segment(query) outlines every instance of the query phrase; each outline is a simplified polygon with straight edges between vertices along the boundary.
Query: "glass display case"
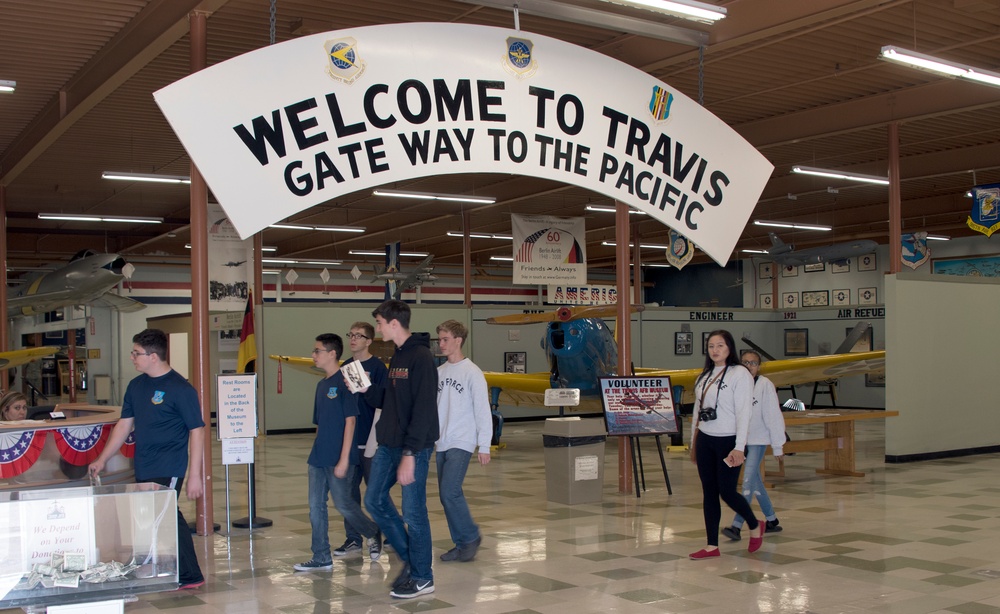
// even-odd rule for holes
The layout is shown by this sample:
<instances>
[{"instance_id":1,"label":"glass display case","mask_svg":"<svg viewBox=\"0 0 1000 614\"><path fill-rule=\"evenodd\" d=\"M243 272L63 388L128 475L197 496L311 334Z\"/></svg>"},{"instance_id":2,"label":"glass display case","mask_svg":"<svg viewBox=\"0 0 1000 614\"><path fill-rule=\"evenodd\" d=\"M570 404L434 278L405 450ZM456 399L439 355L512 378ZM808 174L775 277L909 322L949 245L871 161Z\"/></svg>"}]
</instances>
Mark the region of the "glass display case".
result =
<instances>
[{"instance_id":1,"label":"glass display case","mask_svg":"<svg viewBox=\"0 0 1000 614\"><path fill-rule=\"evenodd\" d=\"M122 484L106 486L0 492L0 608L31 608L128 598L138 594L176 589L178 580L177 547L177 504L175 491L155 484Z\"/></svg>"}]
</instances>

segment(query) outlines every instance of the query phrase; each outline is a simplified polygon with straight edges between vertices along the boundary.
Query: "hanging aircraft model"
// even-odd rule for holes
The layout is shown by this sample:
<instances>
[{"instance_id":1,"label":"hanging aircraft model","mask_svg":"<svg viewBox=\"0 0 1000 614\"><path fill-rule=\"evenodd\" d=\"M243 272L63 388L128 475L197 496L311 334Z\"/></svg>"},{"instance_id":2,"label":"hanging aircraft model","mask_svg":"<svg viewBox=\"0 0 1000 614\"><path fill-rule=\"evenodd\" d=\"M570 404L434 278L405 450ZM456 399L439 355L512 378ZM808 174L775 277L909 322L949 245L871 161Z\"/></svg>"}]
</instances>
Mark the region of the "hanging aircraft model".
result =
<instances>
[{"instance_id":1,"label":"hanging aircraft model","mask_svg":"<svg viewBox=\"0 0 1000 614\"><path fill-rule=\"evenodd\" d=\"M544 392L550 388L575 388L580 390L581 401L578 411L599 412L603 410L600 399L600 377L616 375L618 354L616 341L611 330L602 318L613 316L617 307L612 306L562 307L554 312L535 314L517 314L487 319L488 323L515 325L547 323L543 345L549 359L550 371L524 374L485 372L488 386L500 389L499 403L509 405L544 406ZM761 374L765 375L778 387L824 381L841 377L884 370L885 350L767 361L761 367ZM690 369L635 368L635 376L670 377L672 386L682 386L684 391L683 403L693 402L693 387L702 367ZM318 375L311 358L270 355L272 359Z\"/></svg>"},{"instance_id":2,"label":"hanging aircraft model","mask_svg":"<svg viewBox=\"0 0 1000 614\"><path fill-rule=\"evenodd\" d=\"M767 250L767 254L780 264L786 266L795 266L828 262L841 263L854 256L858 256L872 253L876 251L878 245L875 241L867 240L861 240L798 250L794 250L794 245L786 244L774 233L769 233L772 244L771 248Z\"/></svg>"},{"instance_id":3,"label":"hanging aircraft model","mask_svg":"<svg viewBox=\"0 0 1000 614\"><path fill-rule=\"evenodd\" d=\"M438 278L432 274L433 268L431 264L434 255L429 255L413 270L405 273L390 265L380 271L376 269L372 282L384 281L387 285L387 298L399 299L403 292L417 287L428 281L434 281Z\"/></svg>"},{"instance_id":4,"label":"hanging aircraft model","mask_svg":"<svg viewBox=\"0 0 1000 614\"><path fill-rule=\"evenodd\" d=\"M130 312L145 309L145 304L110 292L121 280L131 276L134 267L118 254L100 254L87 249L74 256L68 265L29 280L21 287L8 290L7 305L7 317L27 316L48 312L72 305L93 304L108 306L121 311Z\"/></svg>"}]
</instances>

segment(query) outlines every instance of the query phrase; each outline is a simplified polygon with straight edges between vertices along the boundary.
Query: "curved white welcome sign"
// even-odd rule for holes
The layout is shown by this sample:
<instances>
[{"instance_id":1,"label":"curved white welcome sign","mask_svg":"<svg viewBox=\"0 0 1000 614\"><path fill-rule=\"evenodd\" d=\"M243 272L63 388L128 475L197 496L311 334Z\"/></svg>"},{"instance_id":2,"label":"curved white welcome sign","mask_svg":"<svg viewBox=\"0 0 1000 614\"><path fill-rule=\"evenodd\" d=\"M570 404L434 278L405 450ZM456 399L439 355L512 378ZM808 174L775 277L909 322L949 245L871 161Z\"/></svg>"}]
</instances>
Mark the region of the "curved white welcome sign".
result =
<instances>
[{"instance_id":1,"label":"curved white welcome sign","mask_svg":"<svg viewBox=\"0 0 1000 614\"><path fill-rule=\"evenodd\" d=\"M643 72L604 55L550 38L520 31L469 25L425 23L366 27L319 34L256 50L189 76L155 93L157 102L243 239L294 213L348 193L415 178L441 174L492 172L542 177L587 188L640 209L684 234L720 264L728 259L774 167L733 130L689 98Z\"/></svg>"}]
</instances>

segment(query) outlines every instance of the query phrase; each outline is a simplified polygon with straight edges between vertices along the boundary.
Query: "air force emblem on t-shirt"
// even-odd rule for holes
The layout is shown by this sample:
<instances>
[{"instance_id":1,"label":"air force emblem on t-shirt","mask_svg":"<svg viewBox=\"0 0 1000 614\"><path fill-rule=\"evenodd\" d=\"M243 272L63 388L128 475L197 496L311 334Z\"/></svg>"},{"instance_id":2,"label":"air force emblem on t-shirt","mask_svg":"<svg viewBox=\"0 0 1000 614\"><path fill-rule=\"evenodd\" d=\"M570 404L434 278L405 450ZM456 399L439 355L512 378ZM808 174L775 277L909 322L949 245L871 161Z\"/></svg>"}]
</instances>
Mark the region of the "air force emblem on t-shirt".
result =
<instances>
[{"instance_id":1,"label":"air force emblem on t-shirt","mask_svg":"<svg viewBox=\"0 0 1000 614\"><path fill-rule=\"evenodd\" d=\"M327 396L330 400L331 399L337 398L338 394L337 393L337 387L333 386L331 386L327 392Z\"/></svg>"},{"instance_id":2,"label":"air force emblem on t-shirt","mask_svg":"<svg viewBox=\"0 0 1000 614\"><path fill-rule=\"evenodd\" d=\"M154 405L162 404L164 400L165 392L161 391L155 391L153 396L151 400Z\"/></svg>"}]
</instances>

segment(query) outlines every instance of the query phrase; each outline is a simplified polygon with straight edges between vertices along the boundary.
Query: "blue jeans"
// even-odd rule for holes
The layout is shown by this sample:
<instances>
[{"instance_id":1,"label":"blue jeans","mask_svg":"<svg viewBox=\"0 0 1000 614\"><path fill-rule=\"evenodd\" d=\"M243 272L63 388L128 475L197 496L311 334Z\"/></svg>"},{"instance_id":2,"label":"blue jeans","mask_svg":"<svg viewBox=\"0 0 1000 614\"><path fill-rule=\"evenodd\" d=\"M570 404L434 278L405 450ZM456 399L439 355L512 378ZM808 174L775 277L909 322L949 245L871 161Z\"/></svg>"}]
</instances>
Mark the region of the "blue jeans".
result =
<instances>
[{"instance_id":1,"label":"blue jeans","mask_svg":"<svg viewBox=\"0 0 1000 614\"><path fill-rule=\"evenodd\" d=\"M410 577L420 582L433 580L431 534L426 502L426 484L432 448L428 448L415 453L415 481L407 486L402 486L402 517L388 494L397 480L397 471L402 455L402 448L391 448L380 445L373 458L370 479L365 495L365 506L371 514L386 539L403 562L410 564Z\"/></svg>"},{"instance_id":2,"label":"blue jeans","mask_svg":"<svg viewBox=\"0 0 1000 614\"><path fill-rule=\"evenodd\" d=\"M752 503L755 495L765 519L774 520L776 516L772 503L766 491L760 472L760 466L766 451L766 445L748 445L742 481L742 494L748 503ZM737 528L743 527L744 519L737 513L731 525Z\"/></svg>"},{"instance_id":3,"label":"blue jeans","mask_svg":"<svg viewBox=\"0 0 1000 614\"><path fill-rule=\"evenodd\" d=\"M378 531L377 525L365 515L358 503L354 501L350 494L354 472L360 469L356 466L349 466L345 478L337 478L334 474L334 467L317 467L308 465L308 486L309 514L312 532L311 547L314 561L328 563L332 561L328 531L329 527L327 505L328 495L332 497L335 508L343 517L367 537L374 537Z\"/></svg>"},{"instance_id":4,"label":"blue jeans","mask_svg":"<svg viewBox=\"0 0 1000 614\"><path fill-rule=\"evenodd\" d=\"M436 452L437 473L440 499L445 513L452 541L459 547L474 543L480 536L478 527L473 520L462 487L472 453L456 448Z\"/></svg>"},{"instance_id":5,"label":"blue jeans","mask_svg":"<svg viewBox=\"0 0 1000 614\"><path fill-rule=\"evenodd\" d=\"M366 485L369 483L369 479L372 459L361 456L361 471L355 471L351 486L351 495L353 499L360 507L362 502L361 496L360 485L363 478ZM362 535L345 517L344 521L344 525L347 541L352 541L362 545Z\"/></svg>"}]
</instances>

